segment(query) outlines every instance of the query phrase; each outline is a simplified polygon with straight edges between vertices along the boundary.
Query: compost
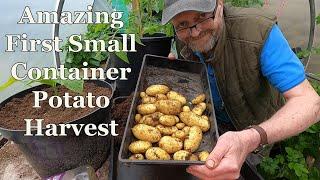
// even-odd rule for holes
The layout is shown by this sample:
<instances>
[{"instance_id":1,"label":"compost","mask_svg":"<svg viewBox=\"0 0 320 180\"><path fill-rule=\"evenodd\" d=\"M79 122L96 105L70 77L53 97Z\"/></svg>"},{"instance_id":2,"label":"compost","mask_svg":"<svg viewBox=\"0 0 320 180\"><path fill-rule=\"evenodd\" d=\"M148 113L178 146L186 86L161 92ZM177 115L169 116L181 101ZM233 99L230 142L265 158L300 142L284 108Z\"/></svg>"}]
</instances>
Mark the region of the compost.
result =
<instances>
[{"instance_id":1,"label":"compost","mask_svg":"<svg viewBox=\"0 0 320 180\"><path fill-rule=\"evenodd\" d=\"M94 111L99 108L67 108L63 107L55 108L50 107L48 100L40 102L40 108L33 108L34 100L34 93L29 93L22 97L18 98L14 98L3 106L0 110L0 127L8 129L20 130L24 130L26 126L24 119L26 118L35 119L40 118L44 119L43 125L65 123L77 119L86 115ZM90 92L96 96L105 96L110 97L112 93L112 90L108 88L98 86L93 83L89 82L84 84L84 94ZM73 92L62 86L59 86L57 89L58 96L63 96L67 92L74 97L77 93ZM46 87L47 88L42 89L47 92L49 97L55 95L54 89Z\"/></svg>"}]
</instances>

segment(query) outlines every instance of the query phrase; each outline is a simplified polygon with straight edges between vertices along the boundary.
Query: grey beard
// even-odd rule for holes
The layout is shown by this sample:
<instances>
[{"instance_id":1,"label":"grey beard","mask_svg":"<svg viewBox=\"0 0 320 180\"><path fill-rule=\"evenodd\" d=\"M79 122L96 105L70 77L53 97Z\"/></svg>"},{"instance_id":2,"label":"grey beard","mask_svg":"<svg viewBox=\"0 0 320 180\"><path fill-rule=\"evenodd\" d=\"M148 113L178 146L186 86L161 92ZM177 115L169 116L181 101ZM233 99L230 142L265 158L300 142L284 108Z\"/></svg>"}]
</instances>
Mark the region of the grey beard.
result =
<instances>
[{"instance_id":1,"label":"grey beard","mask_svg":"<svg viewBox=\"0 0 320 180\"><path fill-rule=\"evenodd\" d=\"M197 51L203 53L207 53L209 51L214 48L218 38L212 34L210 38L205 44L201 45L197 44L199 43L190 42L189 41L188 46L192 51L196 52Z\"/></svg>"}]
</instances>

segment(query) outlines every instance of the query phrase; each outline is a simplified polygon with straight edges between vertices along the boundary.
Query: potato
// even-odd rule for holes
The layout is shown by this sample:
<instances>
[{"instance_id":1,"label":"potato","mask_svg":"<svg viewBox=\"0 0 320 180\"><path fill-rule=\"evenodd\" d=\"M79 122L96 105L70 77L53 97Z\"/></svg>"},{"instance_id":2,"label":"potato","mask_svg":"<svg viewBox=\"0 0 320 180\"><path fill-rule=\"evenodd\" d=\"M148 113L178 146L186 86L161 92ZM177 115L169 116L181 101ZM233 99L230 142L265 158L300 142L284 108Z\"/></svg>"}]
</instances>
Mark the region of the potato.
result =
<instances>
[{"instance_id":1,"label":"potato","mask_svg":"<svg viewBox=\"0 0 320 180\"><path fill-rule=\"evenodd\" d=\"M135 118L136 123L139 123L142 118L142 115L141 114L137 114L136 113Z\"/></svg>"},{"instance_id":2,"label":"potato","mask_svg":"<svg viewBox=\"0 0 320 180\"><path fill-rule=\"evenodd\" d=\"M199 157L200 161L206 161L209 155L209 152L205 151L203 151L199 153Z\"/></svg>"},{"instance_id":3,"label":"potato","mask_svg":"<svg viewBox=\"0 0 320 180\"><path fill-rule=\"evenodd\" d=\"M193 112L181 112L179 116L181 121L187 125L188 126L199 126L204 133L210 129L210 125L209 121L196 114Z\"/></svg>"},{"instance_id":4,"label":"potato","mask_svg":"<svg viewBox=\"0 0 320 180\"><path fill-rule=\"evenodd\" d=\"M201 94L199 95L192 100L192 104L200 104L198 103L204 102L206 97L205 98L205 94Z\"/></svg>"},{"instance_id":5,"label":"potato","mask_svg":"<svg viewBox=\"0 0 320 180\"><path fill-rule=\"evenodd\" d=\"M159 119L162 115L163 117L163 114L159 112L155 112L155 113L143 116L141 120L137 123L144 124L151 126L155 126L159 124Z\"/></svg>"},{"instance_id":6,"label":"potato","mask_svg":"<svg viewBox=\"0 0 320 180\"><path fill-rule=\"evenodd\" d=\"M142 105L138 105L137 109L139 114L145 115L154 113L155 111L156 113L157 108L155 104L140 104Z\"/></svg>"},{"instance_id":7,"label":"potato","mask_svg":"<svg viewBox=\"0 0 320 180\"><path fill-rule=\"evenodd\" d=\"M180 102L182 106L183 105L187 103L187 102L186 98L182 95L179 93L175 91L169 91L167 94L168 99L172 100L176 100Z\"/></svg>"},{"instance_id":8,"label":"potato","mask_svg":"<svg viewBox=\"0 0 320 180\"><path fill-rule=\"evenodd\" d=\"M130 156L129 159L132 160L143 160L144 158L145 157L141 154L134 154Z\"/></svg>"},{"instance_id":9,"label":"potato","mask_svg":"<svg viewBox=\"0 0 320 180\"><path fill-rule=\"evenodd\" d=\"M168 126L173 126L177 123L175 122L179 122L179 118L177 116L171 115L164 115L159 118L159 122L163 125Z\"/></svg>"},{"instance_id":10,"label":"potato","mask_svg":"<svg viewBox=\"0 0 320 180\"><path fill-rule=\"evenodd\" d=\"M185 112L191 111L189 106L183 106L182 111Z\"/></svg>"},{"instance_id":11,"label":"potato","mask_svg":"<svg viewBox=\"0 0 320 180\"><path fill-rule=\"evenodd\" d=\"M175 132L178 131L177 127L173 126L170 127L161 125L160 124L155 127L162 133L160 134L167 135L171 135Z\"/></svg>"},{"instance_id":12,"label":"potato","mask_svg":"<svg viewBox=\"0 0 320 180\"><path fill-rule=\"evenodd\" d=\"M148 149L145 154L146 158L146 159L151 160L170 160L170 155L164 150L158 147L153 147L149 149Z\"/></svg>"},{"instance_id":13,"label":"potato","mask_svg":"<svg viewBox=\"0 0 320 180\"><path fill-rule=\"evenodd\" d=\"M192 126L190 129L187 139L184 142L184 149L191 152L195 152L199 147L201 143L202 139L202 133L201 129L197 126Z\"/></svg>"},{"instance_id":14,"label":"potato","mask_svg":"<svg viewBox=\"0 0 320 180\"><path fill-rule=\"evenodd\" d=\"M152 104L156 102L158 100L154 97L146 97L142 98L142 103L145 104Z\"/></svg>"},{"instance_id":15,"label":"potato","mask_svg":"<svg viewBox=\"0 0 320 180\"><path fill-rule=\"evenodd\" d=\"M167 115L178 115L180 113L181 107L181 103L179 101L173 100L160 100L156 102L156 108L158 111Z\"/></svg>"},{"instance_id":16,"label":"potato","mask_svg":"<svg viewBox=\"0 0 320 180\"><path fill-rule=\"evenodd\" d=\"M201 117L206 120L209 121L209 120L208 116L204 115L201 116Z\"/></svg>"},{"instance_id":17,"label":"potato","mask_svg":"<svg viewBox=\"0 0 320 180\"><path fill-rule=\"evenodd\" d=\"M177 131L172 134L172 137L175 137L180 139L181 140L185 140L186 136L186 133L184 131L180 130Z\"/></svg>"},{"instance_id":18,"label":"potato","mask_svg":"<svg viewBox=\"0 0 320 180\"><path fill-rule=\"evenodd\" d=\"M202 102L198 104L192 109L192 113L193 112L198 115L201 116L205 110L206 108L206 104Z\"/></svg>"},{"instance_id":19,"label":"potato","mask_svg":"<svg viewBox=\"0 0 320 180\"><path fill-rule=\"evenodd\" d=\"M173 158L175 160L185 160L198 161L198 157L195 155L189 152L184 150L179 150L181 151L176 151L178 152L174 153Z\"/></svg>"},{"instance_id":20,"label":"potato","mask_svg":"<svg viewBox=\"0 0 320 180\"><path fill-rule=\"evenodd\" d=\"M190 128L189 126L186 126L181 130L184 131L186 135L189 134Z\"/></svg>"},{"instance_id":21,"label":"potato","mask_svg":"<svg viewBox=\"0 0 320 180\"><path fill-rule=\"evenodd\" d=\"M139 125L135 125L132 129L133 134L137 139L154 143L159 141L161 137L161 133L160 132L157 128L143 124L137 124Z\"/></svg>"},{"instance_id":22,"label":"potato","mask_svg":"<svg viewBox=\"0 0 320 180\"><path fill-rule=\"evenodd\" d=\"M167 153L171 154L176 152L182 149L183 147L183 143L179 138L175 138L170 136L164 136L160 139L159 143L159 147L167 152Z\"/></svg>"},{"instance_id":23,"label":"potato","mask_svg":"<svg viewBox=\"0 0 320 180\"><path fill-rule=\"evenodd\" d=\"M141 92L140 95L141 98L147 97L147 94L145 92Z\"/></svg>"},{"instance_id":24,"label":"potato","mask_svg":"<svg viewBox=\"0 0 320 180\"><path fill-rule=\"evenodd\" d=\"M169 87L165 86L166 85L156 84L158 85L153 85L149 86L146 90L146 94L150 96L155 96L157 94L167 94L169 91L170 90Z\"/></svg>"},{"instance_id":25,"label":"potato","mask_svg":"<svg viewBox=\"0 0 320 180\"><path fill-rule=\"evenodd\" d=\"M179 130L183 129L185 126L185 124L183 123L177 123L176 126Z\"/></svg>"},{"instance_id":26,"label":"potato","mask_svg":"<svg viewBox=\"0 0 320 180\"><path fill-rule=\"evenodd\" d=\"M193 154L192 154L190 158L190 161L198 161L199 159L197 155Z\"/></svg>"},{"instance_id":27,"label":"potato","mask_svg":"<svg viewBox=\"0 0 320 180\"><path fill-rule=\"evenodd\" d=\"M157 100L167 100L168 99L166 95L164 94L156 94L155 96Z\"/></svg>"},{"instance_id":28,"label":"potato","mask_svg":"<svg viewBox=\"0 0 320 180\"><path fill-rule=\"evenodd\" d=\"M130 144L129 147L130 152L132 152L134 154L145 153L147 150L148 149L152 147L152 144L150 142L146 141L137 140L139 141L135 141Z\"/></svg>"}]
</instances>

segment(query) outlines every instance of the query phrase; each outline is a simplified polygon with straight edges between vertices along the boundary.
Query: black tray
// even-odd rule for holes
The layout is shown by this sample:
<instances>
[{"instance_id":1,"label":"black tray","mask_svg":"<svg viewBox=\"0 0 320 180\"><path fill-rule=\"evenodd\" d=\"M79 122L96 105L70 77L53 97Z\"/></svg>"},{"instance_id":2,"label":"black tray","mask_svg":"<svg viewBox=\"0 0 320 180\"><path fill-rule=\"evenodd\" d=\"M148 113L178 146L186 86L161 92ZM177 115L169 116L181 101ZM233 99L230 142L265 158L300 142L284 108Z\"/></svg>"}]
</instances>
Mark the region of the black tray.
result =
<instances>
[{"instance_id":1,"label":"black tray","mask_svg":"<svg viewBox=\"0 0 320 180\"><path fill-rule=\"evenodd\" d=\"M206 150L211 152L218 138L218 133L212 98L207 73L206 65L198 62L181 60L170 61L167 57L163 57L152 55L145 55L144 58L139 76L138 83L136 86L135 93L128 118L125 131L120 150L119 157L120 163L140 164L141 165L146 164L150 165L154 164L171 165L180 165L203 164L205 163L202 161L186 161L164 160L130 160L128 159L131 154L128 148L129 144L135 140L135 138L132 133L131 129L135 124L134 117L136 113L136 108L140 100L139 93L145 90L149 85L156 84L167 84L170 88L183 94L189 101L201 93L205 93L206 97L207 108L204 114L209 117L211 124L210 131L203 134L203 140L198 150L199 151Z\"/></svg>"}]
</instances>

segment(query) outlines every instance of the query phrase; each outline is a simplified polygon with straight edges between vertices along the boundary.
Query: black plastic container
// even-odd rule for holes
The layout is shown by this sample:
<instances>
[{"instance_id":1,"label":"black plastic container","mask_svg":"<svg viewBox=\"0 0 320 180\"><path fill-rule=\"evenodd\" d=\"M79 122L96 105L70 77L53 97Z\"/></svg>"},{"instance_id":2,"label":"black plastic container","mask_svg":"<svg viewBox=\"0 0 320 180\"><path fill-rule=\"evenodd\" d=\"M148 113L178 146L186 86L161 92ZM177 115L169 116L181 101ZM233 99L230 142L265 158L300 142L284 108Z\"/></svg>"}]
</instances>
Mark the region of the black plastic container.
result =
<instances>
[{"instance_id":1,"label":"black plastic container","mask_svg":"<svg viewBox=\"0 0 320 180\"><path fill-rule=\"evenodd\" d=\"M32 136L24 136L26 130L13 130L2 128L0 127L1 134L6 138L15 142L15 143L22 152L32 166L41 177L48 177L57 174L85 165L90 165L96 169L98 169L106 160L109 154L110 147L111 135L103 137L94 136L90 137L83 133L78 136L74 136L74 132L69 129L65 130L68 136L64 137ZM104 123L110 123L110 110L111 104L106 108L99 108L87 115L66 123L79 124L89 124L89 123L98 125ZM22 97L34 90L41 90L45 85L41 85L23 91L7 99L0 104L0 108L2 107L13 98L17 98ZM112 92L110 99L112 98L113 92L114 90L110 84L106 82L96 80L98 81L89 81L95 83L96 85L110 88ZM35 134L36 130L32 130L33 134Z\"/></svg>"},{"instance_id":2,"label":"black plastic container","mask_svg":"<svg viewBox=\"0 0 320 180\"><path fill-rule=\"evenodd\" d=\"M4 138L4 137L0 135L0 148L4 146L7 142L8 140Z\"/></svg>"},{"instance_id":3,"label":"black plastic container","mask_svg":"<svg viewBox=\"0 0 320 180\"><path fill-rule=\"evenodd\" d=\"M119 67L126 68L131 68L132 71L129 75L128 80L116 80L117 86L117 91L119 91L119 96L128 96L134 91L141 67L142 62L145 54L151 54L161 56L167 56L170 52L171 47L172 37L168 37L163 34L159 33L151 36L141 38L141 42L145 45L144 46L136 43L136 48L137 52L128 52L127 54L130 64L125 62L112 53L110 56L110 67L121 68ZM130 41L128 41L128 46L130 46Z\"/></svg>"},{"instance_id":4,"label":"black plastic container","mask_svg":"<svg viewBox=\"0 0 320 180\"><path fill-rule=\"evenodd\" d=\"M165 57L150 55L146 55L144 58L143 64L141 69L137 86L136 85L135 93L127 122L124 138L121 145L119 159L121 163L144 164L152 165L153 164L177 165L204 164L202 161L173 161L175 160L163 161L137 160L129 160L130 153L128 149L129 144L135 140L131 130L135 123L134 117L136 113L136 108L140 100L139 93L145 90L149 86L153 84L167 84L172 89L181 93L189 100L193 99L198 95L202 93L206 94L206 100L207 108L204 114L208 116L210 121L210 130L203 134L203 139L198 151L206 150L211 152L218 138L218 133L212 98L209 83L206 66L202 63L191 61L178 60L172 61Z\"/></svg>"}]
</instances>

